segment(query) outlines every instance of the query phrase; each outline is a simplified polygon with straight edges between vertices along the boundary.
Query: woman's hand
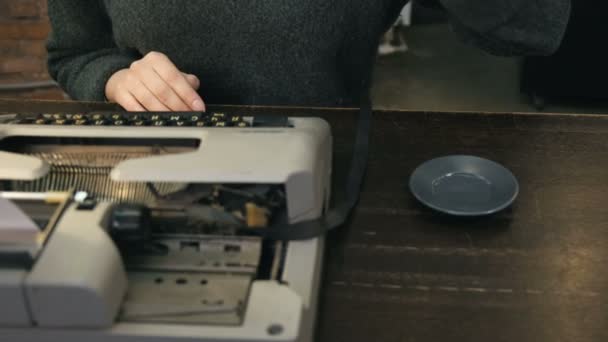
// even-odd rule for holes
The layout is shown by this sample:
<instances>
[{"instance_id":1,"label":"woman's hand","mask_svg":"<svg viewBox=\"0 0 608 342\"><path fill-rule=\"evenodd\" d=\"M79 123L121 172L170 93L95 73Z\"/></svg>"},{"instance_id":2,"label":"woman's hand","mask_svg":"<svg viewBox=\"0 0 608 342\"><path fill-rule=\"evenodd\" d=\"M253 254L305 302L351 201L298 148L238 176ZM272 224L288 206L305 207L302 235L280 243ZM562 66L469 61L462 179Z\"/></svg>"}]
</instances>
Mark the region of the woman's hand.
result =
<instances>
[{"instance_id":1,"label":"woman's hand","mask_svg":"<svg viewBox=\"0 0 608 342\"><path fill-rule=\"evenodd\" d=\"M120 70L113 74L106 84L105 90L106 98L121 105L126 111L205 111L205 104L196 91L200 87L200 82L196 76L183 73L163 54L158 52L150 52L143 58L132 63L129 68Z\"/></svg>"}]
</instances>

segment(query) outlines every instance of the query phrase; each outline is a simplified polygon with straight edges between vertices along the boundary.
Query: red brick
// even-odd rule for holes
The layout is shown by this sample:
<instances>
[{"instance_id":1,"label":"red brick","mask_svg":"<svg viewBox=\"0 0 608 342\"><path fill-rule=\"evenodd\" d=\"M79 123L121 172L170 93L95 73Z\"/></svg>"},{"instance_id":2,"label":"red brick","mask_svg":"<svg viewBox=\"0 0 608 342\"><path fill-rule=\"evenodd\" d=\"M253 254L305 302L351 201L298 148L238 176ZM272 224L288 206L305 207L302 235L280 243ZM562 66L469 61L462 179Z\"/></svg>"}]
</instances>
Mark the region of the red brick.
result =
<instances>
[{"instance_id":1,"label":"red brick","mask_svg":"<svg viewBox=\"0 0 608 342\"><path fill-rule=\"evenodd\" d=\"M0 74L0 84L6 84L26 82L36 82L49 80L50 78L49 74L45 72L40 73L8 73Z\"/></svg>"},{"instance_id":2,"label":"red brick","mask_svg":"<svg viewBox=\"0 0 608 342\"><path fill-rule=\"evenodd\" d=\"M32 73L40 72L44 70L45 63L46 61L40 58L32 57L26 57L20 58L6 58L0 61L0 73L15 73L19 72Z\"/></svg>"},{"instance_id":3,"label":"red brick","mask_svg":"<svg viewBox=\"0 0 608 342\"><path fill-rule=\"evenodd\" d=\"M30 99L56 100L65 100L69 99L67 95L59 88L46 88L44 89L38 89L25 91L11 92L0 92L0 98L7 98Z\"/></svg>"},{"instance_id":4,"label":"red brick","mask_svg":"<svg viewBox=\"0 0 608 342\"><path fill-rule=\"evenodd\" d=\"M0 84L16 84L26 82L36 82L50 79L46 67L46 40L50 30L50 25L48 21L48 9L46 0L0 0ZM41 88L19 91L0 91L0 97L12 97L42 99L64 99L65 95L59 88Z\"/></svg>"},{"instance_id":5,"label":"red brick","mask_svg":"<svg viewBox=\"0 0 608 342\"><path fill-rule=\"evenodd\" d=\"M2 73L4 74L0 74L0 84L6 84L18 82L26 80L24 75L20 73Z\"/></svg>"},{"instance_id":6,"label":"red brick","mask_svg":"<svg viewBox=\"0 0 608 342\"><path fill-rule=\"evenodd\" d=\"M39 0L40 12L40 16L43 17L47 17L48 15L48 5L47 0Z\"/></svg>"},{"instance_id":7,"label":"red brick","mask_svg":"<svg viewBox=\"0 0 608 342\"><path fill-rule=\"evenodd\" d=\"M41 0L0 0L0 17L5 18L39 18L41 14Z\"/></svg>"},{"instance_id":8,"label":"red brick","mask_svg":"<svg viewBox=\"0 0 608 342\"><path fill-rule=\"evenodd\" d=\"M46 48L46 40L25 40L21 41L17 40L0 40L0 56L5 57L35 56L38 57L45 58L47 53Z\"/></svg>"},{"instance_id":9,"label":"red brick","mask_svg":"<svg viewBox=\"0 0 608 342\"><path fill-rule=\"evenodd\" d=\"M14 21L10 22L0 22L0 39L7 40L41 40L46 39L50 31L50 23L46 21L42 22Z\"/></svg>"},{"instance_id":10,"label":"red brick","mask_svg":"<svg viewBox=\"0 0 608 342\"><path fill-rule=\"evenodd\" d=\"M30 74L32 78L37 80L48 79L50 78L46 65L46 59L43 67L43 71L39 73L36 73Z\"/></svg>"}]
</instances>

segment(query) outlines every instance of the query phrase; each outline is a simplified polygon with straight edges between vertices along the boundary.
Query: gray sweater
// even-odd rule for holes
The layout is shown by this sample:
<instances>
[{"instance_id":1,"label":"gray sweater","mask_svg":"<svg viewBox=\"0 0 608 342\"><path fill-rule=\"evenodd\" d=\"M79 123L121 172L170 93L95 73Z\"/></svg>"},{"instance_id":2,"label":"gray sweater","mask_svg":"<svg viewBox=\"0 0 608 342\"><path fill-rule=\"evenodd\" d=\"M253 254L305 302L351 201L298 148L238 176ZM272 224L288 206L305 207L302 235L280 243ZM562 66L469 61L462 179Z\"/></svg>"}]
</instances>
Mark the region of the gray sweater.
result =
<instances>
[{"instance_id":1,"label":"gray sweater","mask_svg":"<svg viewBox=\"0 0 608 342\"><path fill-rule=\"evenodd\" d=\"M206 102L212 104L290 105L315 106L357 106L360 92L370 78L379 39L397 17L407 0L112 0L48 0L48 7L52 30L47 46L49 54L48 64L51 75L73 99L103 101L105 84L111 75L151 51L166 53L181 71L197 75L201 81L199 92ZM440 0L450 17L455 31L464 39L495 55L549 54L558 47L569 18L570 0Z\"/></svg>"}]
</instances>

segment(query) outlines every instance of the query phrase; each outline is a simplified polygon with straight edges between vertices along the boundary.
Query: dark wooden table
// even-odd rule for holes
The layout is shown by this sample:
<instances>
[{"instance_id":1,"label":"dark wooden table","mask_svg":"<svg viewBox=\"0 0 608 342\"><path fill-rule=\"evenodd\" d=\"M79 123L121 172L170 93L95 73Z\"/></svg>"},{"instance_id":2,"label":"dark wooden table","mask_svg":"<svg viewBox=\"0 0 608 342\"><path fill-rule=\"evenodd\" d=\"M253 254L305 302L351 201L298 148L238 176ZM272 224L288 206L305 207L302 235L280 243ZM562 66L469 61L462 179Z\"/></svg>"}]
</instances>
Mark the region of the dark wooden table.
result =
<instances>
[{"instance_id":1,"label":"dark wooden table","mask_svg":"<svg viewBox=\"0 0 608 342\"><path fill-rule=\"evenodd\" d=\"M608 116L581 115L379 112L375 114L370 161L360 203L349 224L330 234L318 330L318 341L552 341L608 341ZM518 178L521 188L520 196L512 207L494 216L476 219L455 219L439 215L425 208L414 200L407 187L409 175L423 161L449 154L472 154L494 160L508 167ZM355 122L355 110L289 108L222 107L223 110L250 113L265 112L322 116L331 123L335 137L335 184L340 185L347 167ZM80 111L100 108L100 104L0 101L0 111Z\"/></svg>"}]
</instances>

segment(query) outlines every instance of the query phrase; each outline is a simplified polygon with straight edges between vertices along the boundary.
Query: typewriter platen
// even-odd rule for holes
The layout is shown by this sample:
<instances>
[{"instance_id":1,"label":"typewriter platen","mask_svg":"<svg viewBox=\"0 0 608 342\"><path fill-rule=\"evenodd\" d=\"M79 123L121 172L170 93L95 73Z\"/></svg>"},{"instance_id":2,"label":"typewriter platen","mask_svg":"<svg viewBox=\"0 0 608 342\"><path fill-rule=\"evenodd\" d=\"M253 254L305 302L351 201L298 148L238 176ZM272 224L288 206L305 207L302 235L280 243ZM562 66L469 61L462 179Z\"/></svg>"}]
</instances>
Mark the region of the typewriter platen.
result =
<instances>
[{"instance_id":1,"label":"typewriter platen","mask_svg":"<svg viewBox=\"0 0 608 342\"><path fill-rule=\"evenodd\" d=\"M313 333L324 237L300 241L280 242L262 238L256 233L275 223L294 223L319 217L327 207L330 191L331 159L331 136L328 124L319 118L250 117L217 113L109 113L45 114L0 116L0 199L14 201L48 232L44 241L15 258L20 245L0 241L0 299L5 304L0 309L0 334L12 341L62 340L121 341L220 341L311 341ZM48 210L49 202L58 202L54 210Z\"/></svg>"}]
</instances>

